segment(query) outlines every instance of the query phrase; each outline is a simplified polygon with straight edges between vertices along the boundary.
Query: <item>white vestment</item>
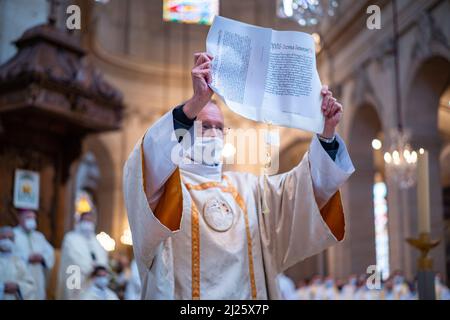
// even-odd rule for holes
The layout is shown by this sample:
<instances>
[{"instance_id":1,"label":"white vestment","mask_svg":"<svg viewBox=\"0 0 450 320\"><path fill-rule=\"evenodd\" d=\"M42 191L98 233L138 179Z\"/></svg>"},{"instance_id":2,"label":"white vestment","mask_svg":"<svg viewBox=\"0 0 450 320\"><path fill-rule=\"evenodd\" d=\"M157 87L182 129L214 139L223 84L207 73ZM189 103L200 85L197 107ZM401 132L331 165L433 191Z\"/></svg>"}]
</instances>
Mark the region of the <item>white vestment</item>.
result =
<instances>
[{"instance_id":1,"label":"white vestment","mask_svg":"<svg viewBox=\"0 0 450 320\"><path fill-rule=\"evenodd\" d=\"M311 294L312 300L324 300L325 298L324 294L325 292L325 288L323 284L321 283L319 284L315 284L311 285Z\"/></svg>"},{"instance_id":2,"label":"white vestment","mask_svg":"<svg viewBox=\"0 0 450 320\"><path fill-rule=\"evenodd\" d=\"M288 277L282 273L277 276L277 279L279 287L280 294L282 299L287 300L296 300L296 290L294 282Z\"/></svg>"},{"instance_id":3,"label":"white vestment","mask_svg":"<svg viewBox=\"0 0 450 320\"><path fill-rule=\"evenodd\" d=\"M323 300L339 300L339 296L340 297L338 289L334 286L332 287L325 287L324 289L323 296Z\"/></svg>"},{"instance_id":4,"label":"white vestment","mask_svg":"<svg viewBox=\"0 0 450 320\"><path fill-rule=\"evenodd\" d=\"M354 296L354 300L380 300L382 296L385 297L381 290L374 289L370 289L365 285L363 286L358 288L355 293Z\"/></svg>"},{"instance_id":5,"label":"white vestment","mask_svg":"<svg viewBox=\"0 0 450 320\"><path fill-rule=\"evenodd\" d=\"M436 281L435 284L435 288L436 300L450 300L450 291L448 287L444 284L441 282Z\"/></svg>"},{"instance_id":6,"label":"white vestment","mask_svg":"<svg viewBox=\"0 0 450 320\"><path fill-rule=\"evenodd\" d=\"M395 300L394 293L392 289L391 290L383 289L381 294L382 300Z\"/></svg>"},{"instance_id":7,"label":"white vestment","mask_svg":"<svg viewBox=\"0 0 450 320\"><path fill-rule=\"evenodd\" d=\"M404 283L394 284L393 291L395 300L408 300L409 296L410 296L410 292L409 288L407 284L403 282Z\"/></svg>"},{"instance_id":8,"label":"white vestment","mask_svg":"<svg viewBox=\"0 0 450 320\"><path fill-rule=\"evenodd\" d=\"M357 289L356 285L352 284L346 284L342 289L340 296L340 299L343 300L354 300L355 298L355 294Z\"/></svg>"},{"instance_id":9,"label":"white vestment","mask_svg":"<svg viewBox=\"0 0 450 320\"><path fill-rule=\"evenodd\" d=\"M311 291L309 287L308 286L304 286L302 287L297 289L296 292L296 299L299 300L312 300L311 297Z\"/></svg>"},{"instance_id":10,"label":"white vestment","mask_svg":"<svg viewBox=\"0 0 450 320\"><path fill-rule=\"evenodd\" d=\"M94 284L92 283L88 285L81 291L80 296L80 300L119 300L119 299L115 292L108 288L109 287L104 288L100 288Z\"/></svg>"},{"instance_id":11,"label":"white vestment","mask_svg":"<svg viewBox=\"0 0 450 320\"><path fill-rule=\"evenodd\" d=\"M128 280L126 287L124 296L125 300L140 300L141 294L141 286L139 273L136 261L134 258L131 263L131 274Z\"/></svg>"},{"instance_id":12,"label":"white vestment","mask_svg":"<svg viewBox=\"0 0 450 320\"><path fill-rule=\"evenodd\" d=\"M338 190L354 170L343 141L338 137L340 146L334 163L314 135L310 149L299 165L287 173L270 177L265 184L264 179L247 173L229 172L222 173L221 166L209 166L198 164L175 164L171 159L172 151L179 147L174 131L172 111L156 122L136 145L124 167L124 192L128 216L133 238L134 251L141 277L142 298L150 299L280 299L276 276L299 261L320 252L343 238L344 218ZM338 239L323 218L333 219ZM262 213L263 194L265 197L270 213Z\"/></svg>"},{"instance_id":13,"label":"white vestment","mask_svg":"<svg viewBox=\"0 0 450 320\"><path fill-rule=\"evenodd\" d=\"M57 299L64 300L74 300L79 299L80 290L87 285L86 283L93 270L96 265L108 266L108 257L107 253L99 243L94 234L87 236L79 231L75 230L67 233L63 240L61 251L61 259L58 276ZM73 275L80 271L80 282L81 286L79 288L70 286L75 280Z\"/></svg>"},{"instance_id":14,"label":"white vestment","mask_svg":"<svg viewBox=\"0 0 450 320\"><path fill-rule=\"evenodd\" d=\"M55 261L53 248L42 233L38 231L32 231L28 232L21 226L14 227L15 241L15 252L22 257L24 261L28 261L30 255L36 253L41 255L44 260L44 264L34 264L28 263L28 267L34 279L36 287L36 299L42 300L46 300L46 295L47 281L49 277Z\"/></svg>"},{"instance_id":15,"label":"white vestment","mask_svg":"<svg viewBox=\"0 0 450 320\"><path fill-rule=\"evenodd\" d=\"M0 253L0 300L21 300L19 299L30 300L36 298L36 287L32 276L24 260L20 256L9 253ZM20 293L15 295L4 292L5 283L12 282L18 284Z\"/></svg>"}]
</instances>

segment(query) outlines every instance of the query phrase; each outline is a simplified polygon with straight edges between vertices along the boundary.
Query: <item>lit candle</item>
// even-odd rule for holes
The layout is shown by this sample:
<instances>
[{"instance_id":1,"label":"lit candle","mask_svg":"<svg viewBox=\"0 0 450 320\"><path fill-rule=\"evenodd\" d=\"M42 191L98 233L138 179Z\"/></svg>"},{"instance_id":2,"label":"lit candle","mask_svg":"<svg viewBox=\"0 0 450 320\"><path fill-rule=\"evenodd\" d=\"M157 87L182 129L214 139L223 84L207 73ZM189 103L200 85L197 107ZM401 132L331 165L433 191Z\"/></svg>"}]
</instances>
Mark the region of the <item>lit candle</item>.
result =
<instances>
[{"instance_id":1,"label":"lit candle","mask_svg":"<svg viewBox=\"0 0 450 320\"><path fill-rule=\"evenodd\" d=\"M429 170L428 151L421 149L418 156L417 169L417 186L418 208L418 225L419 233L430 233L430 201L429 178Z\"/></svg>"}]
</instances>

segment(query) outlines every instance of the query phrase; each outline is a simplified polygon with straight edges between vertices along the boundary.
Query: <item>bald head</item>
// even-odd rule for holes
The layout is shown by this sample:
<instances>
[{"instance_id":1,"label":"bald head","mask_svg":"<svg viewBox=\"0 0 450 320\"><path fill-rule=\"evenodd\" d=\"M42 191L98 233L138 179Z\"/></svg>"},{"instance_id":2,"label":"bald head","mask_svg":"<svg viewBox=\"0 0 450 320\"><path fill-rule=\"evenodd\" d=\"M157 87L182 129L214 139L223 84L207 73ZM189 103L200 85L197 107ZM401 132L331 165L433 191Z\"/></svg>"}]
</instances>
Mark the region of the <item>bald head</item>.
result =
<instances>
[{"instance_id":1,"label":"bald head","mask_svg":"<svg viewBox=\"0 0 450 320\"><path fill-rule=\"evenodd\" d=\"M219 106L213 101L209 101L207 105L203 108L197 116L197 121L201 121L202 125L202 136L208 137L212 137L216 136L223 137L224 121L224 117L222 112Z\"/></svg>"}]
</instances>

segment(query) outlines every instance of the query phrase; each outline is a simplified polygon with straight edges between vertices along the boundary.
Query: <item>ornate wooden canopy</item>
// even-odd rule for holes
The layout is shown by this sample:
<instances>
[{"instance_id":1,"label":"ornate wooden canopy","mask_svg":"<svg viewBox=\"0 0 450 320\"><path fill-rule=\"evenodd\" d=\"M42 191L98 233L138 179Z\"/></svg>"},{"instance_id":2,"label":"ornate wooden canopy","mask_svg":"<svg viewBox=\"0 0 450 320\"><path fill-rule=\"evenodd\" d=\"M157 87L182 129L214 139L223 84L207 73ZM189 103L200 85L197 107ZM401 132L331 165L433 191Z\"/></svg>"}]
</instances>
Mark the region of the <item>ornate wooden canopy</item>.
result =
<instances>
[{"instance_id":1,"label":"ornate wooden canopy","mask_svg":"<svg viewBox=\"0 0 450 320\"><path fill-rule=\"evenodd\" d=\"M51 22L29 29L15 43L18 49L17 54L0 68L0 116L3 121L9 117L32 117L35 124L43 124L41 129L59 134L100 132L119 128L123 107L121 93L104 80L100 72L91 65L85 55L84 51L69 33L56 28Z\"/></svg>"},{"instance_id":2,"label":"ornate wooden canopy","mask_svg":"<svg viewBox=\"0 0 450 320\"><path fill-rule=\"evenodd\" d=\"M67 196L71 192L68 184L71 165L80 157L83 139L87 134L104 132L119 129L124 108L122 94L105 80L97 69L89 62L89 58L79 44L74 34L56 27L55 10L55 1L52 1L51 12L47 23L28 29L15 43L18 52L8 61L0 67L0 175L2 183L0 185L0 224L14 224L16 212L12 200L15 169L33 170L40 173L40 191L39 220L40 228L56 247L60 245L65 229L65 221L72 211L73 205Z\"/></svg>"}]
</instances>

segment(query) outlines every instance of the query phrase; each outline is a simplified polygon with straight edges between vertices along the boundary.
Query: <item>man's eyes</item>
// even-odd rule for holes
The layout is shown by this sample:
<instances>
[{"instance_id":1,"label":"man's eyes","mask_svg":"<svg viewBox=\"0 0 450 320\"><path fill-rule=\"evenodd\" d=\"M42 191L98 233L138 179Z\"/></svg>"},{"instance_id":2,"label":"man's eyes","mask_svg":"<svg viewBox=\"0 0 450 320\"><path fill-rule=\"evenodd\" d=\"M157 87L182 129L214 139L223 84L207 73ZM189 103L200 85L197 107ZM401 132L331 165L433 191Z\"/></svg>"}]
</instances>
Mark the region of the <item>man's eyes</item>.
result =
<instances>
[{"instance_id":1,"label":"man's eyes","mask_svg":"<svg viewBox=\"0 0 450 320\"><path fill-rule=\"evenodd\" d=\"M205 131L215 129L223 132L223 128L221 127L204 126L203 126L202 129Z\"/></svg>"}]
</instances>

